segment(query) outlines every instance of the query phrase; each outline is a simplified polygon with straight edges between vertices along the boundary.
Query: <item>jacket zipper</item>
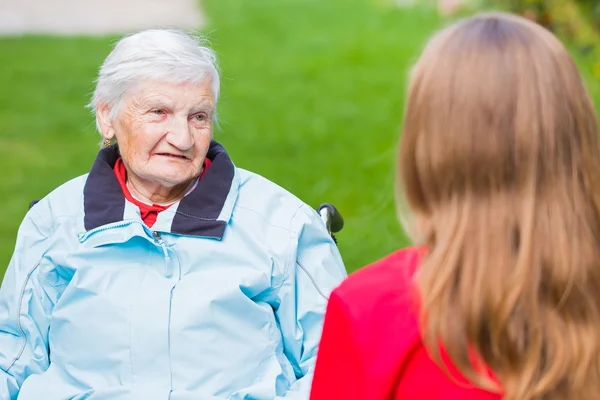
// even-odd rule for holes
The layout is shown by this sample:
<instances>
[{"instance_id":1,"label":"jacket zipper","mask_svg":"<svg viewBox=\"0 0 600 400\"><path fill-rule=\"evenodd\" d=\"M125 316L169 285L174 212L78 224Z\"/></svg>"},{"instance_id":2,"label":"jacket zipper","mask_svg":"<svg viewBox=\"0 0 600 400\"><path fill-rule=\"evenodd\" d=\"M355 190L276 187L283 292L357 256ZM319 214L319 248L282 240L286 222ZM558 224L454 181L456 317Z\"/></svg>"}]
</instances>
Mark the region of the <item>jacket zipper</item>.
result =
<instances>
[{"instance_id":1,"label":"jacket zipper","mask_svg":"<svg viewBox=\"0 0 600 400\"><path fill-rule=\"evenodd\" d=\"M127 226L139 222L135 221L122 221L118 222L99 227L89 231L79 236L80 242L84 241L91 236L99 232L115 229ZM170 262L170 258L168 249L164 241L161 236L160 232L156 231L152 231L152 235L155 243L159 245L163 252L165 264L164 271L165 275L170 278L172 274L169 267Z\"/></svg>"},{"instance_id":2,"label":"jacket zipper","mask_svg":"<svg viewBox=\"0 0 600 400\"><path fill-rule=\"evenodd\" d=\"M168 250L164 241L161 236L160 232L154 231L153 232L153 236L156 243L162 248L164 256L165 264L164 270L165 276L170 277L171 277L172 273L171 274L169 266L170 262L170 257L168 253Z\"/></svg>"},{"instance_id":3,"label":"jacket zipper","mask_svg":"<svg viewBox=\"0 0 600 400\"><path fill-rule=\"evenodd\" d=\"M118 228L130 225L137 222L133 221L121 221L119 222L99 227L91 230L79 236L80 241L82 242L84 241L91 236L99 232Z\"/></svg>"}]
</instances>

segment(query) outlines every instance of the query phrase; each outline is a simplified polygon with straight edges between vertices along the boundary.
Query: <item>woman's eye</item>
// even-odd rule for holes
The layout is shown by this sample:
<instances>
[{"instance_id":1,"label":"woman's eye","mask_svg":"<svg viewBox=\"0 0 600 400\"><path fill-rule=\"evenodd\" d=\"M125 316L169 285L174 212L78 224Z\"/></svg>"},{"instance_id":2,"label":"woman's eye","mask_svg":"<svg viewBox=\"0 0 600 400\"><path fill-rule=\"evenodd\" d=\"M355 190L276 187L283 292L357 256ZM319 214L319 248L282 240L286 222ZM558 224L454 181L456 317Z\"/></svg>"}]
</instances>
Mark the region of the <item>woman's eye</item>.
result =
<instances>
[{"instance_id":1,"label":"woman's eye","mask_svg":"<svg viewBox=\"0 0 600 400\"><path fill-rule=\"evenodd\" d=\"M193 118L198 121L205 121L207 119L207 115L203 113L195 114Z\"/></svg>"},{"instance_id":2,"label":"woman's eye","mask_svg":"<svg viewBox=\"0 0 600 400\"><path fill-rule=\"evenodd\" d=\"M167 112L163 109L158 109L150 111L154 114L159 115L163 115Z\"/></svg>"}]
</instances>

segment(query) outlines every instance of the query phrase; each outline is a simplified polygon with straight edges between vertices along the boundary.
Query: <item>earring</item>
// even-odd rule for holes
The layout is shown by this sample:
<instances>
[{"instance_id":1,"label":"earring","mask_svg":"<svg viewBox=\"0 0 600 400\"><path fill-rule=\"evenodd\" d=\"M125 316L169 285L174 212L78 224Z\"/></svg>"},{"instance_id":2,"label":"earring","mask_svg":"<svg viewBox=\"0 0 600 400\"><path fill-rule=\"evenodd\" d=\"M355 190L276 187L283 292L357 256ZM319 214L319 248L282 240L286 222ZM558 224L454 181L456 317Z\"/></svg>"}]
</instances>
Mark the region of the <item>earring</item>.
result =
<instances>
[{"instance_id":1,"label":"earring","mask_svg":"<svg viewBox=\"0 0 600 400\"><path fill-rule=\"evenodd\" d=\"M103 143L103 147L110 147L111 145L112 144L110 139L104 139Z\"/></svg>"}]
</instances>

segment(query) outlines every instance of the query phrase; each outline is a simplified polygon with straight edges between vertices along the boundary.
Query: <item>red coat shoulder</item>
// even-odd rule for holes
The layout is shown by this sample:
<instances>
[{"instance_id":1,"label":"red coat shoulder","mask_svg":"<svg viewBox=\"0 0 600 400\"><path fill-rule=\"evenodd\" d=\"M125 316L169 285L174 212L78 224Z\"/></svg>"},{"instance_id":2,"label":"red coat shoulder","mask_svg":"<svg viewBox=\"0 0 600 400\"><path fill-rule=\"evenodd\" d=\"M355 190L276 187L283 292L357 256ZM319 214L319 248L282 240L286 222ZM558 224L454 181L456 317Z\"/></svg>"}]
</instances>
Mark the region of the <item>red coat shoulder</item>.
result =
<instances>
[{"instance_id":1,"label":"red coat shoulder","mask_svg":"<svg viewBox=\"0 0 600 400\"><path fill-rule=\"evenodd\" d=\"M414 307L416 298L412 283L412 277L418 265L419 253L418 249L408 249L397 252L350 275L331 295L326 316L323 335L318 355L311 400L320 400L338 398L347 400L370 399L376 400L392 398L403 362L420 341L417 319Z\"/></svg>"},{"instance_id":2,"label":"red coat shoulder","mask_svg":"<svg viewBox=\"0 0 600 400\"><path fill-rule=\"evenodd\" d=\"M332 399L359 400L409 399L416 400L500 400L500 396L455 384L430 357L421 340L418 318L419 297L414 284L414 276L424 252L418 248L409 248L394 253L350 275L331 295L325 320L322 338L318 354L311 396L311 400L328 400ZM452 373L456 371L450 366Z\"/></svg>"},{"instance_id":3,"label":"red coat shoulder","mask_svg":"<svg viewBox=\"0 0 600 400\"><path fill-rule=\"evenodd\" d=\"M413 284L413 278L418 266L423 251L419 248L407 248L393 253L384 258L364 267L351 275L335 290L335 294L346 304L352 314L357 317L382 311L386 313L393 311L399 311L403 314L413 311L412 307L417 299Z\"/></svg>"}]
</instances>

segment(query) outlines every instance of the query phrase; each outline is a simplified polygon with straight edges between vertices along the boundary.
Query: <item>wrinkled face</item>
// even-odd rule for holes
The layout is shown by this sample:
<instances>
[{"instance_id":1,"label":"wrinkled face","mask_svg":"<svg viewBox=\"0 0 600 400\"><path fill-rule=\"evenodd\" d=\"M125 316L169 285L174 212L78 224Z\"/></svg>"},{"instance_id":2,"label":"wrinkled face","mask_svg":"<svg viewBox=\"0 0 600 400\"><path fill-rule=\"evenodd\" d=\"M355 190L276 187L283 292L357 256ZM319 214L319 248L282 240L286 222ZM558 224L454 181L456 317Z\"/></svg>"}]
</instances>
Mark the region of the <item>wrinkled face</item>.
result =
<instances>
[{"instance_id":1,"label":"wrinkled face","mask_svg":"<svg viewBox=\"0 0 600 400\"><path fill-rule=\"evenodd\" d=\"M212 120L215 108L209 80L198 84L192 83L177 84L151 81L145 82L124 96L118 114L114 120L108 120L108 109L99 112L103 136L110 139L116 137L122 158L130 176L142 184L147 184L149 189L157 184L166 188L189 183L200 175L203 163L212 138Z\"/></svg>"}]
</instances>

